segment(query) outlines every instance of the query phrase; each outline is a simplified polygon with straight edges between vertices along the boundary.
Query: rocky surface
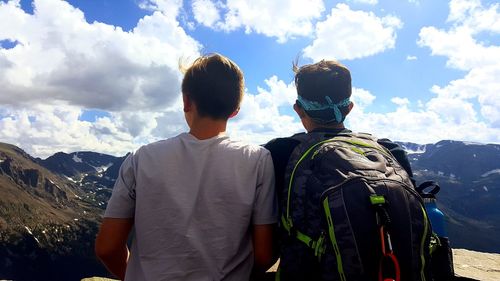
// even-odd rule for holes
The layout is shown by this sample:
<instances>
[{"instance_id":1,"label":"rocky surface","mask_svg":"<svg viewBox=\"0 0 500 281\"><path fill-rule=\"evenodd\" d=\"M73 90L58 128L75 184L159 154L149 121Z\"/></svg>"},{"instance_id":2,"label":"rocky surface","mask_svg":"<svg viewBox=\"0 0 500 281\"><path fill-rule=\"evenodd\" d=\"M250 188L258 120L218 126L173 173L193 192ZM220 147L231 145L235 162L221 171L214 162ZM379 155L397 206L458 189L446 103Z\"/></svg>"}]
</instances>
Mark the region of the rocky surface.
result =
<instances>
[{"instance_id":1,"label":"rocky surface","mask_svg":"<svg viewBox=\"0 0 500 281\"><path fill-rule=\"evenodd\" d=\"M477 252L464 249L453 249L454 267L456 275L462 276L479 280L487 280L496 281L500 280L500 254L484 253Z\"/></svg>"},{"instance_id":2,"label":"rocky surface","mask_svg":"<svg viewBox=\"0 0 500 281\"><path fill-rule=\"evenodd\" d=\"M471 278L466 280L495 281L500 280L500 254L482 253L464 249L453 249L454 266L457 277L462 277ZM111 279L99 277L91 277L80 280L83 281L113 281L116 279ZM278 269L279 262L277 262L268 272L274 272Z\"/></svg>"}]
</instances>

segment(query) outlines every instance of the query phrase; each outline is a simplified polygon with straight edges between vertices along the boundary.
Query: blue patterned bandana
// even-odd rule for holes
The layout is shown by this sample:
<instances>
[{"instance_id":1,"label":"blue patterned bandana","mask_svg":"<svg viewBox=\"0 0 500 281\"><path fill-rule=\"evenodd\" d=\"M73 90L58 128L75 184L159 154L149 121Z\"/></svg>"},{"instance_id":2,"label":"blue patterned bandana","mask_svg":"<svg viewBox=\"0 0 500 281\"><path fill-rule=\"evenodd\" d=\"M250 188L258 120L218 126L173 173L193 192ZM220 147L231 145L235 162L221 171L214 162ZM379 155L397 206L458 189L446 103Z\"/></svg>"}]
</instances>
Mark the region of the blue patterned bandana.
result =
<instances>
[{"instance_id":1,"label":"blue patterned bandana","mask_svg":"<svg viewBox=\"0 0 500 281\"><path fill-rule=\"evenodd\" d=\"M324 124L330 123L334 121L337 123L341 123L343 121L343 117L342 113L340 109L346 107L351 103L349 98L344 99L337 103L333 103L333 102L329 96L324 96L328 104L324 104L314 101L310 101L298 95L298 99L297 100L299 104L306 112L311 111L322 111L330 109L334 110L333 111L334 117L329 120L324 120L322 119L318 120L318 118L313 118L314 120Z\"/></svg>"}]
</instances>

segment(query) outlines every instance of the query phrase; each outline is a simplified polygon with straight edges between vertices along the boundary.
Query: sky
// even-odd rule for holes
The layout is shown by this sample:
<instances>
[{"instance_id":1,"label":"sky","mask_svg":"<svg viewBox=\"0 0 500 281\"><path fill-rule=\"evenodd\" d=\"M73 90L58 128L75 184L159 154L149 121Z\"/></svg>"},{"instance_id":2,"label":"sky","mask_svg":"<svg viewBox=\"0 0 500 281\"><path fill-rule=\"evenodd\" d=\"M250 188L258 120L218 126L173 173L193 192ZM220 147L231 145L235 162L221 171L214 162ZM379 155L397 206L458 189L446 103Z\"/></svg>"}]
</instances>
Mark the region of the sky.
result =
<instances>
[{"instance_id":1,"label":"sky","mask_svg":"<svg viewBox=\"0 0 500 281\"><path fill-rule=\"evenodd\" d=\"M17 145L33 156L45 158L59 151L70 152L88 150L115 155L122 155L150 142L174 136L188 129L183 116L180 86L182 79L179 64L187 65L200 55L216 52L227 56L239 65L245 76L245 95L239 114L227 123L230 137L260 144L304 130L292 109L296 96L293 80L292 62L297 59L300 66L324 59L335 59L347 66L352 74L354 107L345 124L350 129L396 140L425 144L447 139L500 144L500 2L484 0L351 0L339 1L305 0L57 0L0 0L0 141Z\"/></svg>"}]
</instances>

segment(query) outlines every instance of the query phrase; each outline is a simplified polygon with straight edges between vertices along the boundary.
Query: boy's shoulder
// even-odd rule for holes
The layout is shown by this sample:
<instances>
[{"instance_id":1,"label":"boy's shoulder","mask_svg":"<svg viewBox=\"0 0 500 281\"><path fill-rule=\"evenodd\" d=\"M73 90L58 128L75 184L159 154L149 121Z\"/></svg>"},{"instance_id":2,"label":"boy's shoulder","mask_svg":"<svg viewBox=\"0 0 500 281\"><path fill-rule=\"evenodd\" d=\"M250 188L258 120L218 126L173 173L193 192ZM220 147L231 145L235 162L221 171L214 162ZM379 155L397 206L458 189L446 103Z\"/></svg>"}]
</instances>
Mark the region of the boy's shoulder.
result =
<instances>
[{"instance_id":1,"label":"boy's shoulder","mask_svg":"<svg viewBox=\"0 0 500 281\"><path fill-rule=\"evenodd\" d=\"M176 145L174 144L178 142L179 142L179 138L183 135L179 133L179 135L169 138L156 141L140 146L135 152L135 154L147 151L149 152L152 151L161 150L168 146Z\"/></svg>"},{"instance_id":2,"label":"boy's shoulder","mask_svg":"<svg viewBox=\"0 0 500 281\"><path fill-rule=\"evenodd\" d=\"M181 137L186 133L182 133L178 135L170 138L155 141L141 146L131 153L131 157L135 158L136 160L141 159L142 162L145 159L155 159L162 158L166 157L172 153L181 149L182 149L182 144Z\"/></svg>"},{"instance_id":3,"label":"boy's shoulder","mask_svg":"<svg viewBox=\"0 0 500 281\"><path fill-rule=\"evenodd\" d=\"M224 150L230 151L234 151L236 153L241 153L248 156L257 156L261 157L261 156L269 154L269 151L264 147L260 145L254 144L244 141L235 139L227 138L220 144L224 146Z\"/></svg>"},{"instance_id":4,"label":"boy's shoulder","mask_svg":"<svg viewBox=\"0 0 500 281\"><path fill-rule=\"evenodd\" d=\"M273 154L278 153L284 153L291 152L299 143L300 145L300 141L297 137L297 136L301 137L307 135L304 133L300 133L302 134L296 134L292 136L288 137L276 138L271 140L263 146L267 149Z\"/></svg>"},{"instance_id":5,"label":"boy's shoulder","mask_svg":"<svg viewBox=\"0 0 500 281\"><path fill-rule=\"evenodd\" d=\"M193 148L197 146L203 146L212 144L218 153L237 154L250 157L262 157L270 152L262 146L236 139L233 139L228 136L223 135L207 140L198 140L187 133L182 133L176 136L147 144L140 147L134 154L150 154L159 153L162 151L170 151L178 149L185 149L190 147Z\"/></svg>"}]
</instances>

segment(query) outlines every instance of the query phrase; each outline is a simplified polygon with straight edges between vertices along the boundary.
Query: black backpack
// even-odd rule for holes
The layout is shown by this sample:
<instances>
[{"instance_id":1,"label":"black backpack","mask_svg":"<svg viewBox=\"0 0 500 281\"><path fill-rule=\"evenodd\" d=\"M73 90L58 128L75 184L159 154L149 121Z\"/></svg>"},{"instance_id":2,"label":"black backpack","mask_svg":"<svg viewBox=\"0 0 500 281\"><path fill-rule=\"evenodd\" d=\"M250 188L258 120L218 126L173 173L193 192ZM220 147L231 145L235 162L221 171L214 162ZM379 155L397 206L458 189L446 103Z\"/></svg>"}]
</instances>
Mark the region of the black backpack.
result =
<instances>
[{"instance_id":1,"label":"black backpack","mask_svg":"<svg viewBox=\"0 0 500 281\"><path fill-rule=\"evenodd\" d=\"M280 265L277 275L277 280L392 280L417 281L430 280L429 251L432 230L421 198L414 188L409 176L389 151L368 134L344 133L329 137L323 133L310 133L293 136L300 143L291 154L285 174L285 183L287 187L282 195L282 215L280 225Z\"/></svg>"}]
</instances>

